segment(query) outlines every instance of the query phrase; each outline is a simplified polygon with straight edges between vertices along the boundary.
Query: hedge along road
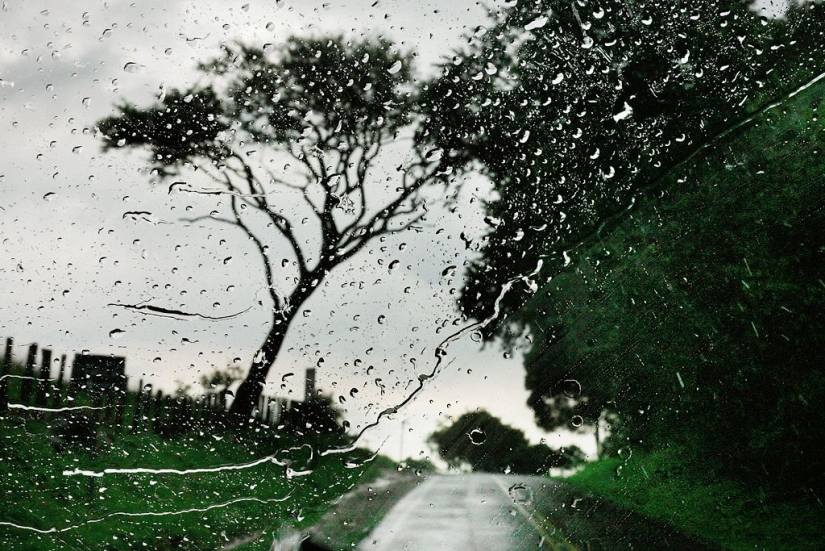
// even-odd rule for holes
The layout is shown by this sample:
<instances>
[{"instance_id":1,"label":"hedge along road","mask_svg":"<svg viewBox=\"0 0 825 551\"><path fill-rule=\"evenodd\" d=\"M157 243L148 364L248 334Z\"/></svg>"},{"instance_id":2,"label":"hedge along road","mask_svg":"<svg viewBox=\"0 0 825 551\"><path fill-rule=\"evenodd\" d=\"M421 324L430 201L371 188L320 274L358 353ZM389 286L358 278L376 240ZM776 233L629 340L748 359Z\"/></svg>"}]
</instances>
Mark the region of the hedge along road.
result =
<instances>
[{"instance_id":1,"label":"hedge along road","mask_svg":"<svg viewBox=\"0 0 825 551\"><path fill-rule=\"evenodd\" d=\"M525 549L545 549L561 551L611 549L690 549L701 550L713 548L639 515L611 504L589 498L576 490L541 477L515 475L470 474L450 476L433 476L410 492L396 504L374 530L358 547L358 551L431 551L460 549L467 551L509 551Z\"/></svg>"}]
</instances>

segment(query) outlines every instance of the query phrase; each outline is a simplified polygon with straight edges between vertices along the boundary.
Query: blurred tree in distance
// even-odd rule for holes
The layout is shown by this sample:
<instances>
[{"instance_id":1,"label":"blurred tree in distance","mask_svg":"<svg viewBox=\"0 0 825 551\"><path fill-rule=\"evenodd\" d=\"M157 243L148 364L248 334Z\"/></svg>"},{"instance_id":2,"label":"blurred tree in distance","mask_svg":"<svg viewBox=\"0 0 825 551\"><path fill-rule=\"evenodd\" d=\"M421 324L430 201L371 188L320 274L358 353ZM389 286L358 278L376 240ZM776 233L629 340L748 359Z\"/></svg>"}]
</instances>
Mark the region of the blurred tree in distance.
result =
<instances>
[{"instance_id":1,"label":"blurred tree in distance","mask_svg":"<svg viewBox=\"0 0 825 551\"><path fill-rule=\"evenodd\" d=\"M504 424L497 418L485 411L478 411L465 413L451 423L434 432L429 439L440 455L451 467L458 468L466 464L475 471L492 472L512 472L520 474L544 474L551 468L560 468L569 467L585 459L582 452L574 446L559 450L553 450L544 444L532 445L528 442L523 432Z\"/></svg>"}]
</instances>

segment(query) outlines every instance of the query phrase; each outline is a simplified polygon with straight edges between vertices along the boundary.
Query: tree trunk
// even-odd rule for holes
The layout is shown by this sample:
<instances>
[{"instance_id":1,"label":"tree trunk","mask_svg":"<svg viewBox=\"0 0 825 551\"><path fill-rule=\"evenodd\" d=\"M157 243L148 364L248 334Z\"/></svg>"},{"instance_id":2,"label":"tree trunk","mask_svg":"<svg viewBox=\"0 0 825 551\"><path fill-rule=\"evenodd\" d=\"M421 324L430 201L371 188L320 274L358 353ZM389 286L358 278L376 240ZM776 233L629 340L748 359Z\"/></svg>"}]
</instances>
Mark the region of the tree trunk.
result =
<instances>
[{"instance_id":1,"label":"tree trunk","mask_svg":"<svg viewBox=\"0 0 825 551\"><path fill-rule=\"evenodd\" d=\"M279 351L285 339L288 326L288 324L273 326L264 343L253 360L247 376L238 388L230 409L232 413L240 417L248 418L251 414L260 397L268 374L277 357Z\"/></svg>"},{"instance_id":2,"label":"tree trunk","mask_svg":"<svg viewBox=\"0 0 825 551\"><path fill-rule=\"evenodd\" d=\"M246 377L237 390L230 412L245 420L249 418L257 404L264 387L268 373L275 362L293 320L298 313L301 307L317 288L317 286L308 285L306 280L300 284L289 298L290 309L286 313L279 311L273 311L272 322L272 327L263 344L256 353Z\"/></svg>"}]
</instances>

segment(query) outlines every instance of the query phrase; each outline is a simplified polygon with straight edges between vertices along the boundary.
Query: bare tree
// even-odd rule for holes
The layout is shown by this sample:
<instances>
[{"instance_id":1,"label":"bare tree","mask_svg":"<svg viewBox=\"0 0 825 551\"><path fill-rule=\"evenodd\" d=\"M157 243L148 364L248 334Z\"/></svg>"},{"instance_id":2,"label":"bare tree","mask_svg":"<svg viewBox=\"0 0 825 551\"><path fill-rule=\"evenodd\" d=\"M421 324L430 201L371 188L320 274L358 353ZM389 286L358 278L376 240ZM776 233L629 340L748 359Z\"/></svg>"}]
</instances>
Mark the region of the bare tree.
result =
<instances>
[{"instance_id":1,"label":"bare tree","mask_svg":"<svg viewBox=\"0 0 825 551\"><path fill-rule=\"evenodd\" d=\"M212 84L164 93L158 104L144 109L122 104L117 115L99 121L105 150L129 146L149 148L152 172L165 179L179 178L184 169L207 175L219 186L213 189L196 189L186 182L174 181L169 189L226 196L231 215L205 218L235 226L245 233L260 253L272 306L271 325L232 404L232 411L245 416L251 412L297 312L332 269L351 258L374 238L407 229L426 213L422 189L443 184L447 171L440 151L421 152L412 147L407 161L397 168L397 176L387 181L372 176L379 154L413 123L415 91L410 58L382 39L351 42L339 37L308 39L292 38L276 52L268 45L261 49L240 45L226 47L222 56L199 67ZM297 211L271 199L274 192L296 194L320 227L320 238L309 238L296 230ZM285 239L293 261L274 265L268 254L270 243ZM278 289L275 277L289 269L289 289Z\"/></svg>"}]
</instances>

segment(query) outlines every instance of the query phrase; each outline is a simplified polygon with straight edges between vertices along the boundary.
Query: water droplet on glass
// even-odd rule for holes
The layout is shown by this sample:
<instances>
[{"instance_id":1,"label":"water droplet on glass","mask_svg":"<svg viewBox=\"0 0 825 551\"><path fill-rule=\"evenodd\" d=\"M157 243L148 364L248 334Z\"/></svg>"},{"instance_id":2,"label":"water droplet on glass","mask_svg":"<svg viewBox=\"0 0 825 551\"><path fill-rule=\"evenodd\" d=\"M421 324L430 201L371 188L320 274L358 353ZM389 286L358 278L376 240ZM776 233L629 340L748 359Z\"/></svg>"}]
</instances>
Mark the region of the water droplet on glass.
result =
<instances>
[{"instance_id":1,"label":"water droplet on glass","mask_svg":"<svg viewBox=\"0 0 825 551\"><path fill-rule=\"evenodd\" d=\"M620 459L621 459L625 462L627 462L632 456L632 449L628 447L623 447L618 450L617 453Z\"/></svg>"},{"instance_id":2,"label":"water droplet on glass","mask_svg":"<svg viewBox=\"0 0 825 551\"><path fill-rule=\"evenodd\" d=\"M548 17L542 16L527 24L524 28L529 31L535 29L540 28L545 26L548 21Z\"/></svg>"},{"instance_id":3,"label":"water droplet on glass","mask_svg":"<svg viewBox=\"0 0 825 551\"><path fill-rule=\"evenodd\" d=\"M508 493L515 504L528 505L533 501L534 494L531 489L523 484L518 483L513 485L508 489Z\"/></svg>"},{"instance_id":4,"label":"water droplet on glass","mask_svg":"<svg viewBox=\"0 0 825 551\"><path fill-rule=\"evenodd\" d=\"M57 193L51 192L47 192L43 197L44 200L49 201L53 200L55 198L56 194Z\"/></svg>"},{"instance_id":5,"label":"water droplet on glass","mask_svg":"<svg viewBox=\"0 0 825 551\"><path fill-rule=\"evenodd\" d=\"M142 66L136 63L132 62L128 62L123 66L123 71L131 74L135 74L141 72Z\"/></svg>"},{"instance_id":6,"label":"water droplet on glass","mask_svg":"<svg viewBox=\"0 0 825 551\"><path fill-rule=\"evenodd\" d=\"M122 336L125 332L124 330L120 329L114 329L109 332L109 337L113 339L116 339Z\"/></svg>"},{"instance_id":7,"label":"water droplet on glass","mask_svg":"<svg viewBox=\"0 0 825 551\"><path fill-rule=\"evenodd\" d=\"M454 265L450 265L445 268L441 273L442 277L446 277L447 276L452 277L455 275L455 271L457 267Z\"/></svg>"},{"instance_id":8,"label":"water droplet on glass","mask_svg":"<svg viewBox=\"0 0 825 551\"><path fill-rule=\"evenodd\" d=\"M392 66L388 68L388 72L391 74L395 74L399 72L402 68L402 64L400 60L395 62Z\"/></svg>"},{"instance_id":9,"label":"water droplet on glass","mask_svg":"<svg viewBox=\"0 0 825 551\"><path fill-rule=\"evenodd\" d=\"M574 415L571 419L571 425L576 428L577 428L582 426L584 421L582 417L579 415Z\"/></svg>"},{"instance_id":10,"label":"water droplet on glass","mask_svg":"<svg viewBox=\"0 0 825 551\"><path fill-rule=\"evenodd\" d=\"M425 160L428 162L433 162L439 160L443 154L443 149L437 148L427 152L425 155Z\"/></svg>"},{"instance_id":11,"label":"water droplet on glass","mask_svg":"<svg viewBox=\"0 0 825 551\"><path fill-rule=\"evenodd\" d=\"M468 435L472 444L477 445L482 445L486 440L486 434L481 429L477 428L471 431Z\"/></svg>"},{"instance_id":12,"label":"water droplet on glass","mask_svg":"<svg viewBox=\"0 0 825 551\"><path fill-rule=\"evenodd\" d=\"M562 390L565 396L569 398L578 398L580 395L582 390L581 385L577 380L572 379L568 379L563 381L562 386Z\"/></svg>"}]
</instances>

